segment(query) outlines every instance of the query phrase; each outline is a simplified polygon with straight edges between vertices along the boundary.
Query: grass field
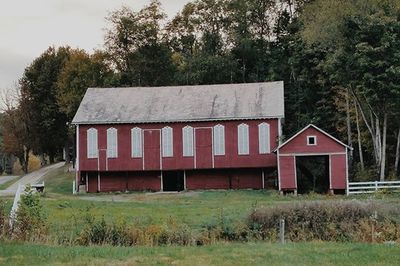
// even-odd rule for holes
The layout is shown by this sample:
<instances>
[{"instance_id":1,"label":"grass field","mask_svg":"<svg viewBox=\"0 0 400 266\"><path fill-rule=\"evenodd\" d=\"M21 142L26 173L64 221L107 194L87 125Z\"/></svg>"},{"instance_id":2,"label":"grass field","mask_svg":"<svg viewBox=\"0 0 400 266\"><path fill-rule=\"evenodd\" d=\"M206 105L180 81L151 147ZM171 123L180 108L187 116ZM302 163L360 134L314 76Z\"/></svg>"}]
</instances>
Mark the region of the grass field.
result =
<instances>
[{"instance_id":1,"label":"grass field","mask_svg":"<svg viewBox=\"0 0 400 266\"><path fill-rule=\"evenodd\" d=\"M53 171L45 176L46 192L42 198L50 226L50 235L67 234L79 231L85 223L83 217L89 212L97 218L103 217L107 221L124 220L127 224L144 225L163 225L173 222L184 224L195 230L224 218L227 222L244 221L249 212L255 208L312 200L348 200L359 199L400 205L400 194L378 194L354 197L318 195L314 194L301 196L281 196L275 191L255 191L251 190L233 191L200 191L171 194L136 192L138 193L88 194L72 195L72 182L75 174L66 172L64 168ZM207 265L284 264L308 265L312 264L371 265L391 265L400 263L400 248L399 244L389 245L374 245L350 243L302 243L282 245L267 243L222 243L215 245L196 247L137 247L133 248L111 247L71 247L45 246L2 242L0 246L0 264L8 265L45 264L49 265L60 264L107 265L111 264L124 265L149 264ZM7 206L11 206L12 198L5 198Z\"/></svg>"},{"instance_id":2,"label":"grass field","mask_svg":"<svg viewBox=\"0 0 400 266\"><path fill-rule=\"evenodd\" d=\"M400 261L400 247L387 245L349 244L327 243L303 243L279 245L280 244L258 243L236 244L222 244L199 247L158 247L150 248L140 247L136 248L110 247L52 247L40 245L28 244L4 243L0 246L0 265L57 265L61 264L76 265L158 265L318 265L397 265Z\"/></svg>"},{"instance_id":3,"label":"grass field","mask_svg":"<svg viewBox=\"0 0 400 266\"><path fill-rule=\"evenodd\" d=\"M0 190L2 190L6 189L14 183L18 181L21 177L22 176L15 176L15 177L8 181L0 185Z\"/></svg>"}]
</instances>

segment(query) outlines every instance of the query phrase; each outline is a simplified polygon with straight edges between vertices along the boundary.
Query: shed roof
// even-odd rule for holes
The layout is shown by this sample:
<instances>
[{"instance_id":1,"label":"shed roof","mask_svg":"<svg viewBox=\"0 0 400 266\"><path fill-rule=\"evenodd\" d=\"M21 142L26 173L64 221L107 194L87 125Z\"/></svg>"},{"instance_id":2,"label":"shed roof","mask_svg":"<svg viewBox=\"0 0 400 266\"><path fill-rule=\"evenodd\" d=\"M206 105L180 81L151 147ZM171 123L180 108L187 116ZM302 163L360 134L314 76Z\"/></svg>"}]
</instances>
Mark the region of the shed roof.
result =
<instances>
[{"instance_id":1,"label":"shed roof","mask_svg":"<svg viewBox=\"0 0 400 266\"><path fill-rule=\"evenodd\" d=\"M271 118L284 118L284 96L283 81L276 82L236 84L214 85L155 87L107 88L89 88L86 93L72 122L74 124L100 124L123 123L146 123L169 122L198 121L229 120Z\"/></svg>"},{"instance_id":2,"label":"shed roof","mask_svg":"<svg viewBox=\"0 0 400 266\"><path fill-rule=\"evenodd\" d=\"M293 136L287 140L283 143L278 146L274 151L281 149L281 148L289 143L302 133L311 127L315 129L328 137L339 144L347 148L348 149L353 150L353 148L347 145L342 142L325 131L318 127L312 124L309 124L309 125L305 127Z\"/></svg>"}]
</instances>

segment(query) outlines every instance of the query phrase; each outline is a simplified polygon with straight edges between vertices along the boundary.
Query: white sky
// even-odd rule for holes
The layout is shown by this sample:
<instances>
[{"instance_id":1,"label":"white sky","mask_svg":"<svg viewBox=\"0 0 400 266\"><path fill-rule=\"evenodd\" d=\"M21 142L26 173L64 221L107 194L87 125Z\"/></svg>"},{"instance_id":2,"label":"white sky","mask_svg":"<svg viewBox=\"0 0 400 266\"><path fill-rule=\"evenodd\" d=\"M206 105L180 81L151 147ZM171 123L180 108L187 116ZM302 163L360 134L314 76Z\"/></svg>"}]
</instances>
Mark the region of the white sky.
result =
<instances>
[{"instance_id":1,"label":"white sky","mask_svg":"<svg viewBox=\"0 0 400 266\"><path fill-rule=\"evenodd\" d=\"M102 48L104 33L104 29L108 27L105 18L109 12L118 9L124 5L138 11L145 5L149 4L150 0L0 0L0 90L11 87L21 76L26 66L30 63L50 46L59 46L68 45L74 48L78 47L91 52L95 49ZM170 19L190 0L160 0Z\"/></svg>"}]
</instances>

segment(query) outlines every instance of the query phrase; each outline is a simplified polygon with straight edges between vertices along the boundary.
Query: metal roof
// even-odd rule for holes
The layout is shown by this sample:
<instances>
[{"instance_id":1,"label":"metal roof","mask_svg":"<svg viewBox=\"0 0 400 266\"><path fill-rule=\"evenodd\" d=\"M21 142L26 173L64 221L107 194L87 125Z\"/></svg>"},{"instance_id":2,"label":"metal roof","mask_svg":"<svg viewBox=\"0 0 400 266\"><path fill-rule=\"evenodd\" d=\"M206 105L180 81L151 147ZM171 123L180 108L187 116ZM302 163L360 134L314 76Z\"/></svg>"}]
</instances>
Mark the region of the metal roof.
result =
<instances>
[{"instance_id":1,"label":"metal roof","mask_svg":"<svg viewBox=\"0 0 400 266\"><path fill-rule=\"evenodd\" d=\"M198 121L228 120L274 118L284 118L284 90L282 81L277 82L236 84L158 87L107 88L89 88L86 93L72 122L74 124L101 124L124 123L146 123L169 122Z\"/></svg>"}]
</instances>

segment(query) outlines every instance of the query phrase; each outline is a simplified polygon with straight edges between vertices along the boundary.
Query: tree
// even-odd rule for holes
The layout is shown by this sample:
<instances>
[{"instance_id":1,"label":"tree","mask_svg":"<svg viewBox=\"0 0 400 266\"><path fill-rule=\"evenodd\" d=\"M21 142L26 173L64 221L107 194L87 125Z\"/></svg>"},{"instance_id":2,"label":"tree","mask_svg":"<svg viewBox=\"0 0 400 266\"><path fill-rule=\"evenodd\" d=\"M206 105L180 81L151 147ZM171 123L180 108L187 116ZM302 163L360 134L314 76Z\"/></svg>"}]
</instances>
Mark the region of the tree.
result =
<instances>
[{"instance_id":1,"label":"tree","mask_svg":"<svg viewBox=\"0 0 400 266\"><path fill-rule=\"evenodd\" d=\"M11 91L8 91L3 101L5 108L1 121L1 133L3 137L2 146L2 152L9 155L13 155L17 157L24 173L28 173L29 160L29 156L35 141L32 135L32 119L31 106L25 97L20 97L19 95L13 96ZM22 87L25 84L21 84Z\"/></svg>"},{"instance_id":2,"label":"tree","mask_svg":"<svg viewBox=\"0 0 400 266\"><path fill-rule=\"evenodd\" d=\"M108 60L107 55L102 52L98 51L92 55L87 54L84 50L70 50L70 54L57 79L56 88L57 101L61 111L66 115L67 121L71 122L88 87L100 87L116 85L117 81L115 79L114 74L107 60Z\"/></svg>"},{"instance_id":3,"label":"tree","mask_svg":"<svg viewBox=\"0 0 400 266\"><path fill-rule=\"evenodd\" d=\"M399 110L397 102L400 91L398 85L399 69L393 66L399 65L399 55L397 47L399 47L399 23L400 5L399 1L389 0L382 1L372 0L340 1L322 1L316 0L307 7L303 17L304 25L303 37L310 43L326 48L331 55L325 64L328 68L332 78L336 83L348 89L351 93L370 135L376 168L381 180L384 180L386 163L387 137L389 118Z\"/></svg>"},{"instance_id":4,"label":"tree","mask_svg":"<svg viewBox=\"0 0 400 266\"><path fill-rule=\"evenodd\" d=\"M37 154L48 154L50 162L54 162L54 158L61 150L64 145L67 138L67 116L61 112L57 100L57 81L60 73L69 57L70 51L70 47L55 48L51 47L40 56L32 62L32 64L25 69L21 82L21 101L28 103L30 107L32 128L31 135L35 141L32 147L33 151Z\"/></svg>"},{"instance_id":5,"label":"tree","mask_svg":"<svg viewBox=\"0 0 400 266\"><path fill-rule=\"evenodd\" d=\"M105 38L106 51L110 54L116 67L120 74L120 85L125 86L150 86L167 85L171 84L175 69L171 58L172 54L162 37L161 30L161 22L166 16L161 9L161 5L159 1L153 0L150 4L137 13L126 7L113 12L107 19L111 23L111 27L107 32Z\"/></svg>"}]
</instances>

